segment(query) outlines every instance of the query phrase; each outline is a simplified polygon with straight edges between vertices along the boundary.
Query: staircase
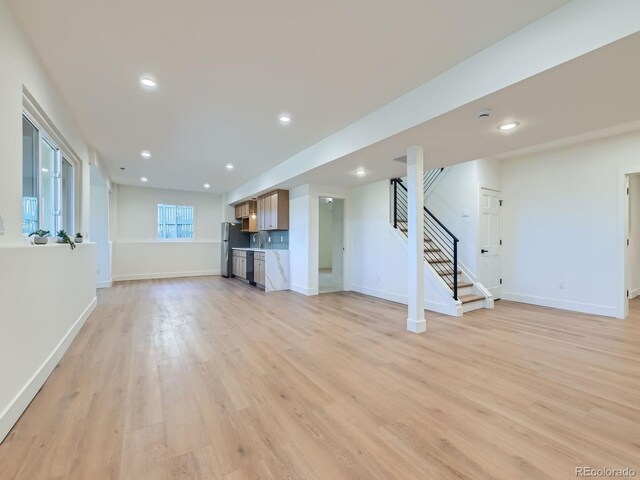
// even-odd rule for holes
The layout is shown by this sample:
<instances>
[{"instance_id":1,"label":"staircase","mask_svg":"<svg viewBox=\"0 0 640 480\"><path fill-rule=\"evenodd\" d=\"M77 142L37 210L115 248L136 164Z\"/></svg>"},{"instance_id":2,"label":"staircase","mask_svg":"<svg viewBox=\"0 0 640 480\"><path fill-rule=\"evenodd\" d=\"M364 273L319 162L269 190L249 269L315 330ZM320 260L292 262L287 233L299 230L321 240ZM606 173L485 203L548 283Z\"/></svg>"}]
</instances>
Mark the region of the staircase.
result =
<instances>
[{"instance_id":1,"label":"staircase","mask_svg":"<svg viewBox=\"0 0 640 480\"><path fill-rule=\"evenodd\" d=\"M492 301L489 294L483 286L474 282L462 269L458 261L458 249L459 239L424 205L424 259L432 273L439 277L444 287L449 289L451 299L459 306L462 313L492 305ZM401 178L391 179L393 208L393 226L406 239L408 235L408 205L407 188ZM443 168L425 172L423 185L426 198L446 170Z\"/></svg>"}]
</instances>

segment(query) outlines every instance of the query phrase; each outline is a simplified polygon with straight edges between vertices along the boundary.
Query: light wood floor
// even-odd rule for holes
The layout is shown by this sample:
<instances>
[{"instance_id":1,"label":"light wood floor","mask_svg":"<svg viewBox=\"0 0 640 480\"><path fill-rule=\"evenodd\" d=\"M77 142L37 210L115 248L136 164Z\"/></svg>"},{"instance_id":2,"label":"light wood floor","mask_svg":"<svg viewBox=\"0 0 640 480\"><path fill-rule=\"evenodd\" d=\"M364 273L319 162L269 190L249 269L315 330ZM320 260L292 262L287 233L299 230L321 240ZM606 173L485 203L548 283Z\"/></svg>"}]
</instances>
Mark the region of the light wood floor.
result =
<instances>
[{"instance_id":1,"label":"light wood floor","mask_svg":"<svg viewBox=\"0 0 640 480\"><path fill-rule=\"evenodd\" d=\"M0 479L219 479L230 480L253 479L510 479L575 478L575 466L635 467L640 477L640 304L633 303L631 317L626 321L576 314L499 301L493 311L477 310L459 319L430 315L425 336L405 333L405 307L356 294L338 293L309 298L288 292L264 293L232 280L205 278L120 283L99 293L99 305L55 371L0 448Z\"/></svg>"}]
</instances>

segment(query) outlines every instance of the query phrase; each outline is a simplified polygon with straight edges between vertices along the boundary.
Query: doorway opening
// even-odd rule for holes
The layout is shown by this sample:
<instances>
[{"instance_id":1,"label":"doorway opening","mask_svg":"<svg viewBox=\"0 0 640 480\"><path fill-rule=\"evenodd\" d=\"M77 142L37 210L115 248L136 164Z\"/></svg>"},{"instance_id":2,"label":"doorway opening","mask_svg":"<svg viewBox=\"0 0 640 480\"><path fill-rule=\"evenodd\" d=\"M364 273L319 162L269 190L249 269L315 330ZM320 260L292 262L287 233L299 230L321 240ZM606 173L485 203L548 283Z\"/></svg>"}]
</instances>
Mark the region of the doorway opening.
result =
<instances>
[{"instance_id":1,"label":"doorway opening","mask_svg":"<svg viewBox=\"0 0 640 480\"><path fill-rule=\"evenodd\" d=\"M626 311L633 310L640 311L640 173L635 173L627 176L626 180L628 209L627 210L628 214L626 220L626 236L627 240L626 245L625 263L626 277L626 296L629 302Z\"/></svg>"},{"instance_id":2,"label":"doorway opening","mask_svg":"<svg viewBox=\"0 0 640 480\"><path fill-rule=\"evenodd\" d=\"M344 200L331 197L320 196L319 201L319 229L318 290L319 294L339 291L343 291L344 274Z\"/></svg>"}]
</instances>

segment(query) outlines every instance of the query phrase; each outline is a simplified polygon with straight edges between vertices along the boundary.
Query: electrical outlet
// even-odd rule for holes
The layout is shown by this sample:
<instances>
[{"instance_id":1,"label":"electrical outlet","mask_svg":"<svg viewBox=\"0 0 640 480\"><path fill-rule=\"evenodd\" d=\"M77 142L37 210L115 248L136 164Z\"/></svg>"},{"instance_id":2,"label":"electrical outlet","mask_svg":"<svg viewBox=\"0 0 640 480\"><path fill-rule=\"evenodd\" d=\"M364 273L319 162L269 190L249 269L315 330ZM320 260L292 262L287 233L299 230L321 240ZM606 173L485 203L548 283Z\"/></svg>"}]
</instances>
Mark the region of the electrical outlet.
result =
<instances>
[{"instance_id":1,"label":"electrical outlet","mask_svg":"<svg viewBox=\"0 0 640 480\"><path fill-rule=\"evenodd\" d=\"M560 281L559 284L559 289L564 290L565 288L565 281Z\"/></svg>"},{"instance_id":2,"label":"electrical outlet","mask_svg":"<svg viewBox=\"0 0 640 480\"><path fill-rule=\"evenodd\" d=\"M271 243L271 237L269 235L268 239L268 242Z\"/></svg>"},{"instance_id":3,"label":"electrical outlet","mask_svg":"<svg viewBox=\"0 0 640 480\"><path fill-rule=\"evenodd\" d=\"M2 215L0 215L0 235L4 235L5 234L4 223L4 216Z\"/></svg>"}]
</instances>

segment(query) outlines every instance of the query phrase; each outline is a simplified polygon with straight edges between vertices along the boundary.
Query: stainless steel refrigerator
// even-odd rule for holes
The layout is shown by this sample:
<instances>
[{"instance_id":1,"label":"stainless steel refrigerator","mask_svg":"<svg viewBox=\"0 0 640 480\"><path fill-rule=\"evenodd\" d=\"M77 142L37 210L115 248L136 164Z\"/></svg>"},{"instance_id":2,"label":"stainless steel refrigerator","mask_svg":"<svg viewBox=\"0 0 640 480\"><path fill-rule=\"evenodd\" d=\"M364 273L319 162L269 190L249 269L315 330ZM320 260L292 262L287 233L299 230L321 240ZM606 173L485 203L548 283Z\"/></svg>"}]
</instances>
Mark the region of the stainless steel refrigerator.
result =
<instances>
[{"instance_id":1,"label":"stainless steel refrigerator","mask_svg":"<svg viewBox=\"0 0 640 480\"><path fill-rule=\"evenodd\" d=\"M236 223L222 222L221 239L221 275L227 278L232 276L232 248L245 248L250 246L250 234L246 232L241 232L241 224Z\"/></svg>"}]
</instances>

